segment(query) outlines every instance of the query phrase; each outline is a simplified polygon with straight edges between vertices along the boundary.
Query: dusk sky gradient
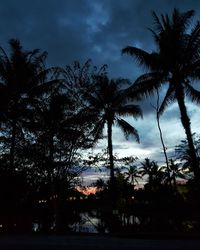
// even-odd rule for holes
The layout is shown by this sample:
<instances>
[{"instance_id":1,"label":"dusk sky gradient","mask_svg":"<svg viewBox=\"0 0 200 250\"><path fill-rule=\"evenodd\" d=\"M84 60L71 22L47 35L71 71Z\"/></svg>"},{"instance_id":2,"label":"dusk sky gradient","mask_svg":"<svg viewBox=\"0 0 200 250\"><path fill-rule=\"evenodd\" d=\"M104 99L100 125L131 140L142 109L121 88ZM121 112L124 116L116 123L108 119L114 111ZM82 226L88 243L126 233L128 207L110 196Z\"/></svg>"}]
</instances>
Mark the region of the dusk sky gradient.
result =
<instances>
[{"instance_id":1,"label":"dusk sky gradient","mask_svg":"<svg viewBox=\"0 0 200 250\"><path fill-rule=\"evenodd\" d=\"M142 72L131 57L121 54L121 49L129 45L136 46L151 52L154 48L152 36L147 27L153 27L153 22L151 12L153 9L157 14L164 13L171 13L175 7L184 12L193 8L196 12L194 20L200 19L200 2L195 0L149 0L147 1L141 0L37 0L0 0L0 45L7 50L8 46L8 40L11 38L19 38L25 49L33 49L37 48L48 51L48 57L47 64L53 66L63 66L72 64L74 60L78 60L83 63L90 57L95 65L100 66L104 64L108 64L108 68L109 76L113 78L121 77L130 79L133 82ZM114 152L122 156L138 156L141 162L146 156L159 162L164 161L160 140L155 118L155 112L150 103L154 103L154 98L143 101L140 105L143 109L144 118L136 121L130 117L126 119L136 127L139 133L141 143L137 144L131 139L127 142L119 129L115 128L113 136ZM170 157L174 155L174 148L185 136L179 117L179 112L175 103L167 109L167 110L161 118L161 125L168 153ZM192 132L200 133L199 122L199 107L188 101L187 104L188 112L191 119ZM98 149L105 148L105 141L101 141L97 146Z\"/></svg>"}]
</instances>

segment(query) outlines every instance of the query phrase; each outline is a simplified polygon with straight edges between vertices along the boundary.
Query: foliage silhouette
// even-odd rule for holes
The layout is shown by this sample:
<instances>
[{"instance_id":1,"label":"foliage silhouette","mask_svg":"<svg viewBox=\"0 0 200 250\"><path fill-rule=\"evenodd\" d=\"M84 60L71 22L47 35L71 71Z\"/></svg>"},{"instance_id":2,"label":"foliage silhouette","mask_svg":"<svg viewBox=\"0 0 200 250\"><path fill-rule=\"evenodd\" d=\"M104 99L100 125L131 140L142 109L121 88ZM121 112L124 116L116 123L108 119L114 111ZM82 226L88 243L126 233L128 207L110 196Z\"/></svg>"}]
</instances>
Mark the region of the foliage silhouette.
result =
<instances>
[{"instance_id":1,"label":"foliage silhouette","mask_svg":"<svg viewBox=\"0 0 200 250\"><path fill-rule=\"evenodd\" d=\"M175 152L176 158L180 160L183 164L183 168L186 169L190 169L190 171L192 170L191 167L192 160L189 152L190 152L188 147L187 140L181 140L181 143L175 147ZM197 158L197 159L199 163L200 155L200 139L198 135L194 134L193 135L193 139L195 147Z\"/></svg>"},{"instance_id":2,"label":"foliage silhouette","mask_svg":"<svg viewBox=\"0 0 200 250\"><path fill-rule=\"evenodd\" d=\"M154 161L149 160L151 159L146 158L141 164L141 166L139 170L139 174L140 172L141 176L145 176L145 174L148 178L148 184L150 188L150 189L159 188L159 186L163 183L164 179L164 173L161 167L159 167L157 163Z\"/></svg>"},{"instance_id":3,"label":"foliage silhouette","mask_svg":"<svg viewBox=\"0 0 200 250\"><path fill-rule=\"evenodd\" d=\"M25 51L24 52L19 40L11 39L9 43L11 51L9 56L1 46L0 48L0 80L1 78L0 87L0 120L1 124L4 128L8 129L7 133L10 134L10 153L9 151L10 159L10 168L14 170L15 156L15 152L16 142L18 134L23 134L22 125L30 116L31 109L30 106L34 101L34 97L39 94L43 93L54 85L58 82L53 76L54 69L45 69L45 61L47 54L46 52L41 53L39 50ZM4 123L6 124L4 127Z\"/></svg>"}]
</instances>

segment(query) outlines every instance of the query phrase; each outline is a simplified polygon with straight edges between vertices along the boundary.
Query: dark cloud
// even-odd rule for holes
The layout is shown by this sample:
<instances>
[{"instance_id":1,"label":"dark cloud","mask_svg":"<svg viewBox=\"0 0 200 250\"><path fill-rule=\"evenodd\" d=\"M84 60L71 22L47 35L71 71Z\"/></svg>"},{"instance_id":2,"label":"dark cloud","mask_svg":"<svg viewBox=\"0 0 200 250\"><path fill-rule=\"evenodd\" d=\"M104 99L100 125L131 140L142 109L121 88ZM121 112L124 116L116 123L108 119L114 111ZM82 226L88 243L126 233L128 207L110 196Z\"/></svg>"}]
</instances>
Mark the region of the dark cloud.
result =
<instances>
[{"instance_id":1,"label":"dark cloud","mask_svg":"<svg viewBox=\"0 0 200 250\"><path fill-rule=\"evenodd\" d=\"M88 1L57 1L53 0L47 1L29 1L31 0L23 1L1 1L0 12L1 43L5 44L9 38L19 38L26 48L40 48L49 52L49 64L57 64L61 65L69 63L76 59L86 59L91 56L90 53L91 42L90 37L90 28L87 21L93 10L87 2Z\"/></svg>"},{"instance_id":2,"label":"dark cloud","mask_svg":"<svg viewBox=\"0 0 200 250\"><path fill-rule=\"evenodd\" d=\"M136 78L140 71L131 61L132 60L121 56L121 49L125 46L132 44L151 51L153 45L151 35L147 28L152 26L152 22L151 11L164 12L171 11L175 6L182 10L195 9L199 7L198 1L162 1L154 0L148 1L134 0L136 1L128 0L124 1L120 0L97 0L93 1L85 0L60 0L59 2L55 0L42 1L36 0L22 0L18 1L12 0L1 0L0 11L0 15L1 45L5 46L8 39L18 37L27 48L33 48L37 47L49 51L49 63L61 65L71 63L74 59L85 60L88 58L93 58L96 64L109 64L111 75L117 77L121 76L133 79Z\"/></svg>"}]
</instances>

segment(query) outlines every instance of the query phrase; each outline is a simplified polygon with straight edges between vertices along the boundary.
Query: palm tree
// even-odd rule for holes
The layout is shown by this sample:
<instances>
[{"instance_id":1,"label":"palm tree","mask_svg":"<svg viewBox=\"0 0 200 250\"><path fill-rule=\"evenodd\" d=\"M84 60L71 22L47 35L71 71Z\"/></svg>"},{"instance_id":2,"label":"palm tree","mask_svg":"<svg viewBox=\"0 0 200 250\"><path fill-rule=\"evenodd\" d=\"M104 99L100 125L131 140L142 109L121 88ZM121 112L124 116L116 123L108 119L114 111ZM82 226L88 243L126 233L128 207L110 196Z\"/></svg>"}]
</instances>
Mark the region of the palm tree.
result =
<instances>
[{"instance_id":1,"label":"palm tree","mask_svg":"<svg viewBox=\"0 0 200 250\"><path fill-rule=\"evenodd\" d=\"M139 93L143 96L147 96L159 88L164 84L168 83L168 89L161 105L159 112L161 114L169 104L177 100L181 117L181 121L185 131L192 161L192 168L194 173L195 179L200 180L200 170L195 152L195 149L192 137L190 122L185 102L185 97L186 95L190 97L192 101L200 102L200 92L195 89L192 85L200 77L200 24L198 21L194 27L190 27L190 21L194 14L193 10L181 13L175 8L170 18L168 15L161 15L161 19L153 11L153 16L155 24L155 30L150 29L153 35L157 50L151 53L138 48L129 46L123 49L122 52L135 57L139 64L145 66L148 70L148 72L139 77L135 82L134 87L135 91Z\"/></svg>"},{"instance_id":2,"label":"palm tree","mask_svg":"<svg viewBox=\"0 0 200 250\"><path fill-rule=\"evenodd\" d=\"M187 142L187 140L183 139L185 140L181 140L181 143L175 147L175 151L176 159L181 161L183 164L183 169L187 169L186 170L191 168L191 157L189 153L190 152L189 149ZM193 140L195 147L197 158L199 163L200 161L200 137L194 133L193 136Z\"/></svg>"},{"instance_id":3,"label":"palm tree","mask_svg":"<svg viewBox=\"0 0 200 250\"><path fill-rule=\"evenodd\" d=\"M176 181L177 178L186 179L186 175L185 175L182 167L180 163L175 163L173 159L170 159L169 162L170 178L171 179L166 181L170 181L173 185L174 189L176 189L177 188ZM167 177L168 179L168 174Z\"/></svg>"},{"instance_id":4,"label":"palm tree","mask_svg":"<svg viewBox=\"0 0 200 250\"><path fill-rule=\"evenodd\" d=\"M127 180L129 180L134 189L135 183L135 181L138 185L138 181L137 178L140 178L140 176L138 172L138 168L136 165L132 165L128 167L125 167L126 171L127 170L124 174L126 175Z\"/></svg>"},{"instance_id":5,"label":"palm tree","mask_svg":"<svg viewBox=\"0 0 200 250\"><path fill-rule=\"evenodd\" d=\"M24 51L19 41L15 39L11 39L9 42L11 52L9 56L1 46L0 49L0 123L3 128L3 123L8 128L10 128L10 165L11 169L14 169L14 163L17 134L22 133L22 122L28 114L31 109L30 107L33 102L34 97L45 92L51 85L56 83L57 80L49 78L48 75L54 69L46 69L44 65L47 54L46 52L40 53L38 49L31 51Z\"/></svg>"},{"instance_id":6,"label":"palm tree","mask_svg":"<svg viewBox=\"0 0 200 250\"><path fill-rule=\"evenodd\" d=\"M148 158L147 158L141 163L142 167L141 165L139 172L140 173L142 177L147 176L148 178L148 183L151 189L152 188L153 188L161 185L164 179L164 173L162 169L158 165L155 161L152 161Z\"/></svg>"},{"instance_id":7,"label":"palm tree","mask_svg":"<svg viewBox=\"0 0 200 250\"><path fill-rule=\"evenodd\" d=\"M108 150L109 158L110 172L110 176L111 190L114 182L114 164L113 153L112 132L112 128L114 124L118 125L122 130L127 140L129 135L133 135L138 143L139 141L139 136L137 130L131 125L126 121L119 116L132 116L135 118L142 117L142 112L139 106L132 103L129 98L127 94L127 88L123 87L129 81L120 79L116 80L110 80L105 76L101 76L96 78L96 83L92 92L85 94L86 100L88 104L87 112L93 115L95 114L95 127L93 131L96 139L102 138L103 130L106 123L107 127ZM137 98L132 97L132 101Z\"/></svg>"},{"instance_id":8,"label":"palm tree","mask_svg":"<svg viewBox=\"0 0 200 250\"><path fill-rule=\"evenodd\" d=\"M106 184L107 185L105 181L101 178L97 179L96 182L92 185L95 187L96 187L98 191L101 191L106 188Z\"/></svg>"}]
</instances>

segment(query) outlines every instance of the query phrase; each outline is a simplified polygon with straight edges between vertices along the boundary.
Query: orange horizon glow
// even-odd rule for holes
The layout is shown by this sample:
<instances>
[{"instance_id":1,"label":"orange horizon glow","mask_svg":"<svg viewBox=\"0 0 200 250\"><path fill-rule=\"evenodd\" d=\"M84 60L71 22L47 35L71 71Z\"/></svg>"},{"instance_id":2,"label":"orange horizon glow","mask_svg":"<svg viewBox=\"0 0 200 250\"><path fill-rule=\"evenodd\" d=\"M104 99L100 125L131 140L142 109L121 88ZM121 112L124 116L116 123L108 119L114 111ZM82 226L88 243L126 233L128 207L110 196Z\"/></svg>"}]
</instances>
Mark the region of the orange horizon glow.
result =
<instances>
[{"instance_id":1,"label":"orange horizon glow","mask_svg":"<svg viewBox=\"0 0 200 250\"><path fill-rule=\"evenodd\" d=\"M80 192L84 194L85 195L95 194L97 192L97 188L95 187L88 187L84 188L80 187L75 188Z\"/></svg>"}]
</instances>

